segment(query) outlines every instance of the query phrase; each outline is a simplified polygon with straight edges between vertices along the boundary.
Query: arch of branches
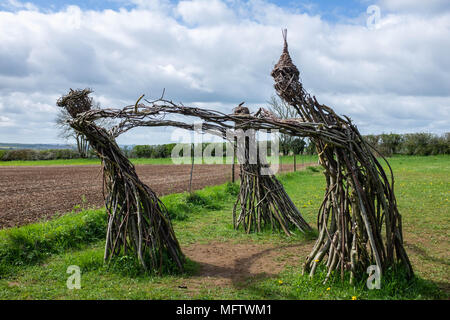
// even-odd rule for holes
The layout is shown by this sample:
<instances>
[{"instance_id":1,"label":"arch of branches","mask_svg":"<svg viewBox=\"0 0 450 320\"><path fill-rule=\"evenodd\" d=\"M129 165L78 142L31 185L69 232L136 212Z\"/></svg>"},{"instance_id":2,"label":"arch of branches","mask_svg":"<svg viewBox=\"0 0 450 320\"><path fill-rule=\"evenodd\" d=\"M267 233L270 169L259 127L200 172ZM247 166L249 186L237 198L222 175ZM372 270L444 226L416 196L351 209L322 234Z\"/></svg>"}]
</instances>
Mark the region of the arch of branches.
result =
<instances>
[{"instance_id":1,"label":"arch of branches","mask_svg":"<svg viewBox=\"0 0 450 320\"><path fill-rule=\"evenodd\" d=\"M57 105L66 108L71 117L69 123L78 132L84 134L101 159L103 164L104 196L109 218L105 249L105 260L121 254L135 254L145 269L159 270L167 263L174 263L179 269L183 269L184 257L172 227L167 210L152 190L139 179L132 164L121 151L115 140L120 134L136 127L170 126L198 131L199 125L167 119L169 115L175 114L202 120L200 130L226 138L228 130L277 130L283 133L311 138L315 143L326 180L326 191L317 215L318 238L303 267L303 271L313 276L319 263L325 264L328 271L327 279L333 271L339 272L343 278L345 271L350 271L350 282L355 276L364 274L368 266L376 264L381 272L398 263L403 264L410 276L414 273L403 244L401 216L397 208L393 187L394 183L393 173L387 161L383 158L389 170L388 175L373 153L373 149L364 139L348 117L340 117L329 107L319 103L305 91L299 79L299 72L290 58L284 30L284 50L272 73L278 95L297 111L300 117L293 119L280 119L262 108L253 114L245 113L226 114L213 110L189 107L162 98L143 104L141 95L136 104L120 109L91 109L90 89L72 91L58 100ZM261 230L261 226L268 224L289 234L292 226L304 231L311 229L273 174L262 174L262 169L267 165L258 159L255 164L249 161L246 142L244 145L244 159L241 163L241 179L240 192L233 211L234 222L236 229L241 225L248 232ZM118 119L118 124L109 130L96 125L95 121L102 118Z\"/></svg>"}]
</instances>

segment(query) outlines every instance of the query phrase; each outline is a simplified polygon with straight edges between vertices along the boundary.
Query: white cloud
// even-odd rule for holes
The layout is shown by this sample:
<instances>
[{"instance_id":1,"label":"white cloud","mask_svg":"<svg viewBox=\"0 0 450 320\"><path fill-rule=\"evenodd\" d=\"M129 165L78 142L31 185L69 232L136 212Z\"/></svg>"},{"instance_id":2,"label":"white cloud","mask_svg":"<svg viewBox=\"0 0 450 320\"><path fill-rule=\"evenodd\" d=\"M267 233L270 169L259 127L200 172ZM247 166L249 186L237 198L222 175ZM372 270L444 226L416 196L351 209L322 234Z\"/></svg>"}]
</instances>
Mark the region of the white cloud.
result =
<instances>
[{"instance_id":1,"label":"white cloud","mask_svg":"<svg viewBox=\"0 0 450 320\"><path fill-rule=\"evenodd\" d=\"M399 13L408 13L429 14L438 14L450 11L450 2L447 0L390 0L379 0L380 8Z\"/></svg>"},{"instance_id":2,"label":"white cloud","mask_svg":"<svg viewBox=\"0 0 450 320\"><path fill-rule=\"evenodd\" d=\"M184 0L179 2L175 11L176 11L187 24L192 25L214 25L226 23L231 23L235 21L235 16L232 10L227 7L225 3L219 0L198 0L188 1Z\"/></svg>"},{"instance_id":3,"label":"white cloud","mask_svg":"<svg viewBox=\"0 0 450 320\"><path fill-rule=\"evenodd\" d=\"M339 114L344 114L349 116L355 123L361 132L369 134L371 133L392 132L402 133L419 132L449 132L450 106L450 97L428 96L404 96L393 94L325 94L321 95L321 101L328 105L335 106L335 111Z\"/></svg>"},{"instance_id":4,"label":"white cloud","mask_svg":"<svg viewBox=\"0 0 450 320\"><path fill-rule=\"evenodd\" d=\"M38 7L33 4L29 2L22 2L15 0L7 0L0 4L0 8L2 8L15 11L18 10L30 10L37 11L38 9Z\"/></svg>"},{"instance_id":5,"label":"white cloud","mask_svg":"<svg viewBox=\"0 0 450 320\"><path fill-rule=\"evenodd\" d=\"M0 116L0 127L10 127L15 125L13 120L12 120L9 118L4 116Z\"/></svg>"},{"instance_id":6,"label":"white cloud","mask_svg":"<svg viewBox=\"0 0 450 320\"><path fill-rule=\"evenodd\" d=\"M0 113L2 120L0 142L49 142L57 140L57 131L51 125L57 111L55 100L71 88L93 87L97 99L106 107L120 107L133 103L143 92L148 97L157 97L166 88L166 97L190 105L196 105L229 111L234 104L244 101L254 109L264 105L274 91L270 72L282 50L281 27L287 27L290 52L301 73L305 87L321 101L350 116L362 132L411 131L425 130L438 133L448 131L450 102L450 42L447 35L450 25L450 12L442 11L435 15L405 12L400 2L380 2L390 13L382 14L379 28L370 31L364 24L328 23L317 16L290 12L263 1L181 1L176 6L167 1L135 1L136 9L115 11L84 11L74 5L57 12L42 12L35 9L0 13ZM122 143L166 142L170 135L167 129L144 129L128 133L121 139ZM149 132L167 132L156 135Z\"/></svg>"}]
</instances>

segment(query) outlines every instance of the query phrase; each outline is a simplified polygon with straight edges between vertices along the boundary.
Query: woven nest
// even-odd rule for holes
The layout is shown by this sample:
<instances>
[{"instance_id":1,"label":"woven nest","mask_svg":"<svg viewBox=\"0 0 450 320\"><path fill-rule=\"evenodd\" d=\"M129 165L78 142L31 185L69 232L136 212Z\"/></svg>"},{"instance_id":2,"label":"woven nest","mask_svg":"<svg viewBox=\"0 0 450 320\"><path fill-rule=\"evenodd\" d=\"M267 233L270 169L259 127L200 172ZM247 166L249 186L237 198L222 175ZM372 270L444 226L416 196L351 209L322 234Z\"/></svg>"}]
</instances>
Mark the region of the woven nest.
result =
<instances>
[{"instance_id":1,"label":"woven nest","mask_svg":"<svg viewBox=\"0 0 450 320\"><path fill-rule=\"evenodd\" d=\"M69 94L62 96L57 102L58 107L64 107L73 118L76 118L78 114L85 112L90 110L92 105L92 98L88 95L93 92L91 89L78 90L74 90L70 89Z\"/></svg>"},{"instance_id":2,"label":"woven nest","mask_svg":"<svg viewBox=\"0 0 450 320\"><path fill-rule=\"evenodd\" d=\"M250 113L249 109L247 107L239 106L234 109L233 110L234 114L238 115L240 114L244 114L249 115Z\"/></svg>"},{"instance_id":3,"label":"woven nest","mask_svg":"<svg viewBox=\"0 0 450 320\"><path fill-rule=\"evenodd\" d=\"M296 84L300 84L300 74L298 68L294 64L291 58L288 50L287 37L287 31L286 29L283 30L284 46L283 51L278 62L274 67L270 75L274 78L275 83L274 86L277 91L281 91L287 93L288 96L295 97L296 92L291 90ZM285 92L288 90L293 92Z\"/></svg>"}]
</instances>

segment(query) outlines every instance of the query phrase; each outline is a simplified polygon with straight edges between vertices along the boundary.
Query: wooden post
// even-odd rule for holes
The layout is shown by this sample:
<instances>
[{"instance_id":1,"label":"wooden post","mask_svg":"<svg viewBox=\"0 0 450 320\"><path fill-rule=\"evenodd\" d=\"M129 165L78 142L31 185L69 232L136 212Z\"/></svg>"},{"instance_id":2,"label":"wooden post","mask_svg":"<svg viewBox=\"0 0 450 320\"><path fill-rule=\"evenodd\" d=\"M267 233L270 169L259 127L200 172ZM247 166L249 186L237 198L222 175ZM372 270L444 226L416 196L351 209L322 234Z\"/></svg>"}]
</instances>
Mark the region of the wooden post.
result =
<instances>
[{"instance_id":1,"label":"wooden post","mask_svg":"<svg viewBox=\"0 0 450 320\"><path fill-rule=\"evenodd\" d=\"M193 172L194 166L194 145L192 142L191 149L191 169L190 173L189 188L189 193L191 193L192 183Z\"/></svg>"},{"instance_id":2,"label":"wooden post","mask_svg":"<svg viewBox=\"0 0 450 320\"><path fill-rule=\"evenodd\" d=\"M294 152L294 172L296 172L296 155Z\"/></svg>"},{"instance_id":3,"label":"wooden post","mask_svg":"<svg viewBox=\"0 0 450 320\"><path fill-rule=\"evenodd\" d=\"M282 169L282 158L284 153L282 151L282 155L280 157L279 155L280 161L280 172L284 171Z\"/></svg>"},{"instance_id":4,"label":"wooden post","mask_svg":"<svg viewBox=\"0 0 450 320\"><path fill-rule=\"evenodd\" d=\"M233 150L232 167L232 183L236 182L235 181L235 169L236 153L236 136L233 141Z\"/></svg>"}]
</instances>

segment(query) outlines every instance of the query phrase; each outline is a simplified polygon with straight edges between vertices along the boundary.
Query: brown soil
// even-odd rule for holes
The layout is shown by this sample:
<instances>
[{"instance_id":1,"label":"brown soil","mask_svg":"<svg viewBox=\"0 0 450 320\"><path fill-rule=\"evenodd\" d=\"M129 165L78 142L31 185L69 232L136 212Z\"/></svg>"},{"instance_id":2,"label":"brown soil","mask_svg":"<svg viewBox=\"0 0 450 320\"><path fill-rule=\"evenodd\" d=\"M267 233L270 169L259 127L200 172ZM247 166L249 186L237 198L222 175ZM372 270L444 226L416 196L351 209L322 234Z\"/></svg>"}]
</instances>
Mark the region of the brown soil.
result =
<instances>
[{"instance_id":1,"label":"brown soil","mask_svg":"<svg viewBox=\"0 0 450 320\"><path fill-rule=\"evenodd\" d=\"M57 213L63 213L70 212L76 206L82 204L83 195L86 201L82 206L91 207L99 207L104 206L102 191L102 172L100 166L91 165L89 166L40 166L18 167L0 167L0 229L3 228L22 225L49 218ZM167 194L182 192L188 190L189 181L190 165L137 165L136 169L140 178L156 192L159 196ZM221 184L231 180L231 165L195 165L192 185L194 190L207 186ZM283 164L282 171L293 171L293 165ZM238 179L238 170L236 170L236 179Z\"/></svg>"},{"instance_id":2,"label":"brown soil","mask_svg":"<svg viewBox=\"0 0 450 320\"><path fill-rule=\"evenodd\" d=\"M191 293L196 293L202 289L214 289L217 287L240 287L249 282L268 277L276 277L287 265L296 266L300 266L304 259L311 249L314 241L310 241L289 245L281 245L254 243L243 243L213 242L206 244L194 244L183 248L184 254L190 259L200 264L200 269L196 276L178 280L174 285Z\"/></svg>"}]
</instances>

